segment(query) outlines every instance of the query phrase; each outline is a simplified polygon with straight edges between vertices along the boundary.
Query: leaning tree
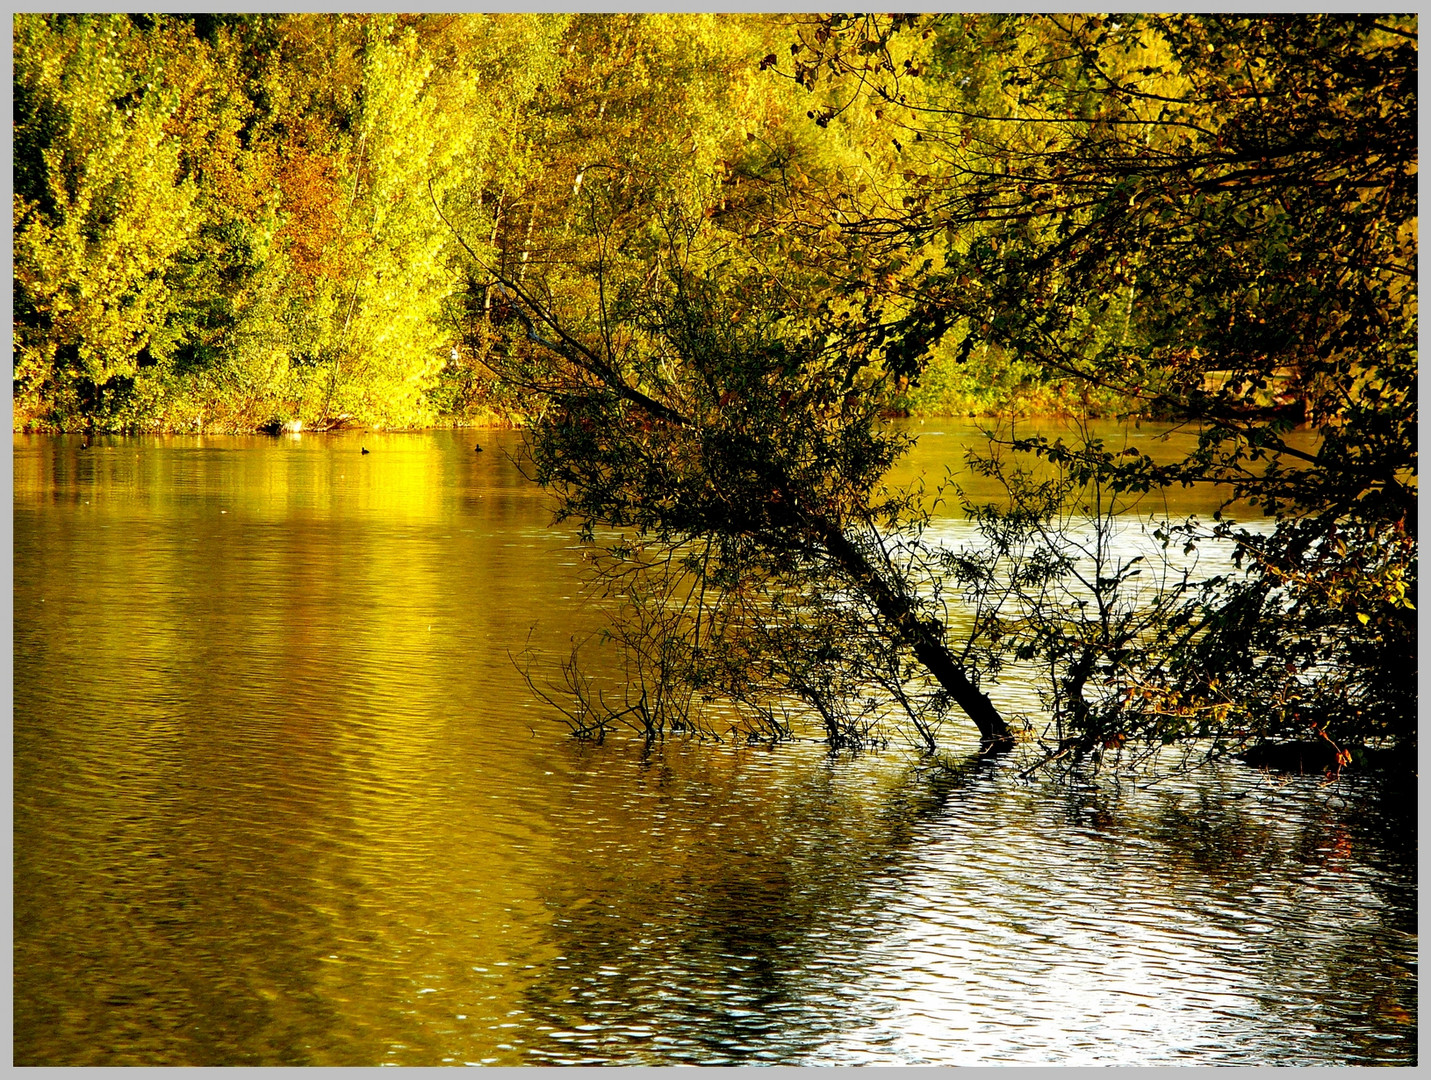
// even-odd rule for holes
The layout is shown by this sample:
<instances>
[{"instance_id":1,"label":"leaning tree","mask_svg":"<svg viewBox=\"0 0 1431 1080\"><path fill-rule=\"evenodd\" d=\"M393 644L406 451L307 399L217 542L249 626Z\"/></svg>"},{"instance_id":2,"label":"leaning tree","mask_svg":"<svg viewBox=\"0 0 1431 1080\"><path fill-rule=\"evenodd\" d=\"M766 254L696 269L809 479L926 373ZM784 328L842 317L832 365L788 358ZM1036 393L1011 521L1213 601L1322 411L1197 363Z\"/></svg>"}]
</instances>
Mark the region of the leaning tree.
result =
<instances>
[{"instance_id":1,"label":"leaning tree","mask_svg":"<svg viewBox=\"0 0 1431 1080\"><path fill-rule=\"evenodd\" d=\"M883 480L909 441L880 420L901 354L869 331L887 321L869 306L814 292L797 267L772 265L755 243L712 221L711 204L692 213L667 191L654 229L618 228L631 198L598 182L589 185L580 239L520 280L469 246L469 256L490 275L499 298L492 319L510 331L489 362L529 403L528 460L532 478L559 496L558 518L576 522L593 548L601 590L620 610L610 632L632 661L633 687L613 706L587 696L575 664L566 668L578 704L566 707L577 731L597 737L623 716L652 738L671 728L714 730L715 715L750 735L787 736L800 715L817 717L831 745L859 745L880 737L881 719L893 708L929 749L951 708L972 720L986 749L1011 745L1011 727L980 685L989 657L950 633L949 593L916 534L924 513L917 493L888 489Z\"/></svg>"},{"instance_id":2,"label":"leaning tree","mask_svg":"<svg viewBox=\"0 0 1431 1080\"><path fill-rule=\"evenodd\" d=\"M532 401L531 468L591 538L604 537L603 581L629 614L613 630L634 657L641 692L615 709L578 709L577 727L600 732L612 713L634 716L649 734L724 700L771 734L789 730L781 704L797 700L822 718L832 742L861 742L893 704L932 747L939 720L956 705L973 719L987 745L1007 745L1011 730L983 691L1008 657L1046 662L1064 743L1073 750L1224 735L1234 742L1311 734L1338 746L1415 738L1416 262L1415 20L1364 17L858 17L811 20L786 61L772 53L763 64L819 92L810 117L832 134L861 109L860 139L887 134L897 168L854 182L814 177L787 153L729 163L700 198L674 196L617 169L587 188L561 249L525 278L468 249L503 297L492 318L512 330L493 362ZM1016 439L1010 448L1056 470L1054 487L986 458L980 467L1009 481L1009 503L976 511L988 542L983 551L945 552L920 542L920 501L882 483L904 441L879 420L897 387L919 378L938 343L1011 355L1050 378L1093 389L1132 415L1185 422L1200 431L1197 450L1171 464L1085 440ZM1092 570L1080 591L1076 530L1106 527L1106 513L1076 513L1093 499L1164 490L1206 484L1271 514L1271 531L1222 522L1164 522L1159 539L1190 551L1213 538L1233 544L1239 568L1200 584L1174 572L1141 609L1129 565Z\"/></svg>"}]
</instances>

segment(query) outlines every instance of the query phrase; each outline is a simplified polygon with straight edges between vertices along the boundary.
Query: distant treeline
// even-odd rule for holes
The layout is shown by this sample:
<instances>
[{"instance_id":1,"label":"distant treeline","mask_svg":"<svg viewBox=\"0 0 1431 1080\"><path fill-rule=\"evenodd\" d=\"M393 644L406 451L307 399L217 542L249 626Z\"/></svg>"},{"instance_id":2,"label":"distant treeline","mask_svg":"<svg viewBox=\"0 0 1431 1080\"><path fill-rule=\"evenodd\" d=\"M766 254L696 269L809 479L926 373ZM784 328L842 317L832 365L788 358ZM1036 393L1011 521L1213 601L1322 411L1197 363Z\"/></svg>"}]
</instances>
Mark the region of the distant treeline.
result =
<instances>
[{"instance_id":1,"label":"distant treeline","mask_svg":"<svg viewBox=\"0 0 1431 1080\"><path fill-rule=\"evenodd\" d=\"M482 362L495 297L463 244L521 272L549 255L585 212L584 183L615 178L629 208L669 198L672 187L723 206L743 179L745 210L758 214L800 184L882 186L881 198L897 205L908 191L889 132L869 113L829 121L838 93L803 88L769 62L800 40L797 19L762 15L20 15L14 15L14 398L17 429L248 430L300 420L309 428L351 423L412 427L446 420L521 418L521 395L495 383ZM895 401L898 408L971 410L1017 402L1034 407L1058 405L1057 385L985 348L961 367L937 355L927 380Z\"/></svg>"}]
</instances>

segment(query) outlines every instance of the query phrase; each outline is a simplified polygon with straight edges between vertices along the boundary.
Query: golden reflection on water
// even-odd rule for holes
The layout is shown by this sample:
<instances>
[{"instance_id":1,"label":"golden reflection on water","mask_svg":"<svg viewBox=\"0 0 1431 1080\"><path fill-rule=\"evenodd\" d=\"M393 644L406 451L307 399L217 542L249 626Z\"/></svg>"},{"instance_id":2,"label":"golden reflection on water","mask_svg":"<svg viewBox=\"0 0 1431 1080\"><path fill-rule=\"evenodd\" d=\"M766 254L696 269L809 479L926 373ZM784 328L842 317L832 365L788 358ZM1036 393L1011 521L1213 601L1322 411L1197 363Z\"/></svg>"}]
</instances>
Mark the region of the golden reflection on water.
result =
<instances>
[{"instance_id":1,"label":"golden reflection on water","mask_svg":"<svg viewBox=\"0 0 1431 1080\"><path fill-rule=\"evenodd\" d=\"M1347 811L1328 810L1311 785L1271 790L1244 769L1228 792L1206 785L1109 804L1031 788L984 766L940 770L897 753L831 761L818 746L576 745L532 702L507 654L527 642L553 656L601 622L581 601L573 543L506 457L516 438L484 432L480 456L460 434L357 434L299 439L15 439L14 740L15 1062L22 1064L664 1063L1103 1060L1099 1047L1142 1060L1405 1060L1414 1055L1414 862L1369 801L1351 790ZM1178 992L1138 1004L1131 990L1162 985ZM1216 1032L1223 1051L1192 1040L1194 1031Z\"/></svg>"},{"instance_id":2,"label":"golden reflection on water","mask_svg":"<svg viewBox=\"0 0 1431 1080\"><path fill-rule=\"evenodd\" d=\"M1074 446L1080 445L1084 434L1072 422L1046 419L1018 421L1011 427L1008 421L984 420L931 419L898 421L897 428L917 438L917 444L891 470L887 481L891 487L921 482L931 498L942 483L951 484L935 514L948 518L960 518L959 488L976 505L1004 503L1004 492L998 481L976 474L968 468L965 455L971 451L983 457L991 453L989 431L1001 440L1039 435ZM1175 521L1194 515L1207 524L1220 511L1227 519L1242 522L1255 521L1263 515L1245 502L1227 503L1227 490L1213 485L1196 485L1119 497L1119 511ZM1176 463L1197 447L1198 432L1190 426L1108 419L1090 423L1087 434L1103 441L1105 450L1116 454L1126 449L1135 449L1159 464ZM1314 453L1318 440L1315 430L1300 428L1285 434L1286 443L1295 450ZM1017 464L1038 474L1041 466L1029 455L1021 455Z\"/></svg>"},{"instance_id":3,"label":"golden reflection on water","mask_svg":"<svg viewBox=\"0 0 1431 1080\"><path fill-rule=\"evenodd\" d=\"M520 639L550 596L551 562L571 562L563 539L545 535L533 494L497 455L433 454L429 439L364 436L372 453L318 439L316 448L239 440L129 441L17 453L16 506L23 513L74 492L72 511L16 542L17 765L33 771L17 787L17 878L51 885L79 878L78 895L61 897L41 886L17 904L17 989L34 1004L20 1041L35 1039L37 1059L102 1062L294 1060L354 1064L431 1055L430 1020L439 999L427 982L465 988L442 1007L477 1018L492 1013L506 979L471 980L476 966L500 975L522 954L546 960L526 924L539 905L517 868L543 859L543 836L522 817L489 813L532 739L503 648ZM44 836L57 820L82 835L61 845ZM66 980L29 956L65 956ZM338 1011L346 1018L337 1044L322 1042ZM141 1028L114 1027L132 1012L149 1014ZM212 1021L195 1034L185 1018L195 1012Z\"/></svg>"}]
</instances>

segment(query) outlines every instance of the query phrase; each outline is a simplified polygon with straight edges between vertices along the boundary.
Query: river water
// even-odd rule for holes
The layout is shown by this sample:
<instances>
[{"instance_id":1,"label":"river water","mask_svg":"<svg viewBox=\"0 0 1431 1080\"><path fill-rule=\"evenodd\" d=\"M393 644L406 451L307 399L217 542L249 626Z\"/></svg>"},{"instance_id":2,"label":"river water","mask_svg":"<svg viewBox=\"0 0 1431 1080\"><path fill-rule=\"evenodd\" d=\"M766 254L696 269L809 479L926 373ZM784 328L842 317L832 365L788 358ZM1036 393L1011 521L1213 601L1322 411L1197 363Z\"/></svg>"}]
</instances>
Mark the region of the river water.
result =
<instances>
[{"instance_id":1,"label":"river water","mask_svg":"<svg viewBox=\"0 0 1431 1080\"><path fill-rule=\"evenodd\" d=\"M1411 1064L1416 1062L1416 836L1405 795L1372 778L1271 777L1231 764L1144 786L1020 781L1007 764L969 764L972 741L954 732L943 767L898 749L832 759L814 742L771 747L688 742L577 744L527 692L509 654L559 655L601 621L580 594L580 551L506 455L516 436L443 432L258 438L14 438L14 1063L23 1065L724 1064ZM906 474L958 465L970 428L931 424Z\"/></svg>"}]
</instances>

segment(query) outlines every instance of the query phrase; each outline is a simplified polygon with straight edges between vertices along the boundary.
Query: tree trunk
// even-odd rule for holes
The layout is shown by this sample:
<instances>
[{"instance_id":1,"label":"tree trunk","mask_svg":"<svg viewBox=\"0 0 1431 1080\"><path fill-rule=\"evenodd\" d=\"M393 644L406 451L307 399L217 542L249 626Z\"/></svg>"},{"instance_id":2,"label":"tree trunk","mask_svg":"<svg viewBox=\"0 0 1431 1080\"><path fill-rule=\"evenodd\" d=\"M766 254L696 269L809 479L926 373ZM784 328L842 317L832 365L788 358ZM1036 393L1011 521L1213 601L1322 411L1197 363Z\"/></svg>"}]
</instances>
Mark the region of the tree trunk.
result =
<instances>
[{"instance_id":1,"label":"tree trunk","mask_svg":"<svg viewBox=\"0 0 1431 1080\"><path fill-rule=\"evenodd\" d=\"M987 749L1004 751L1013 745L1012 732L989 698L970 681L938 631L919 619L908 600L896 593L836 524L819 516L805 521L829 555L856 581L926 669L975 724Z\"/></svg>"}]
</instances>

